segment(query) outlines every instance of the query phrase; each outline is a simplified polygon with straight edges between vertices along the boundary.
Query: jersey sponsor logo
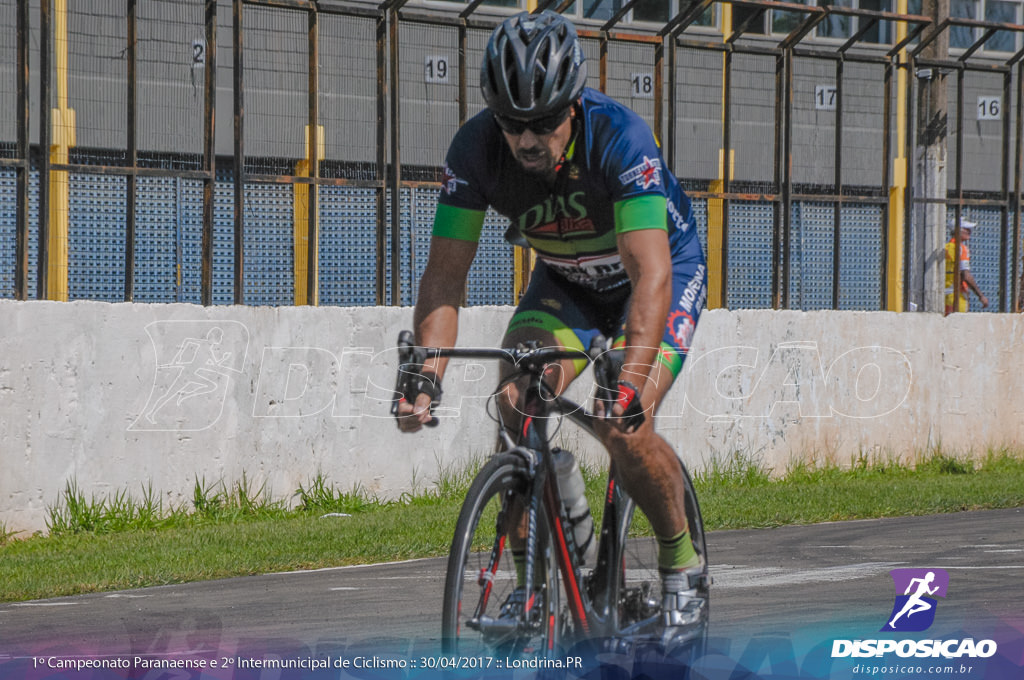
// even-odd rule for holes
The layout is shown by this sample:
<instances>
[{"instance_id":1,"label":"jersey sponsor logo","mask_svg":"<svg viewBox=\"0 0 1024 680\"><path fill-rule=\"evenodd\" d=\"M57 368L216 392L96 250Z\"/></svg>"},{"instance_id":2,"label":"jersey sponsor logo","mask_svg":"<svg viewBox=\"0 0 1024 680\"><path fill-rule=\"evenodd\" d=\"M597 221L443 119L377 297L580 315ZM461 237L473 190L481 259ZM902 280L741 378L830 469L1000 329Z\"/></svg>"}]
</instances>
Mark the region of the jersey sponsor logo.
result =
<instances>
[{"instance_id":1,"label":"jersey sponsor logo","mask_svg":"<svg viewBox=\"0 0 1024 680\"><path fill-rule=\"evenodd\" d=\"M670 198L667 202L668 213L676 229L684 233L689 229L690 223L685 220L675 204Z\"/></svg>"},{"instance_id":2,"label":"jersey sponsor logo","mask_svg":"<svg viewBox=\"0 0 1024 680\"><path fill-rule=\"evenodd\" d=\"M457 177L457 176L446 163L443 168L442 189L448 196L456 192L458 184L468 184L468 182Z\"/></svg>"},{"instance_id":3,"label":"jersey sponsor logo","mask_svg":"<svg viewBox=\"0 0 1024 680\"><path fill-rule=\"evenodd\" d=\"M562 217L553 222L545 224L532 228L528 231L529 235L562 238L585 236L597 233L590 218L576 219Z\"/></svg>"},{"instance_id":4,"label":"jersey sponsor logo","mask_svg":"<svg viewBox=\"0 0 1024 680\"><path fill-rule=\"evenodd\" d=\"M618 277L624 273L624 268L618 254L604 255L590 257L570 258L559 258L537 252L538 256L549 266L569 281L592 287L609 279Z\"/></svg>"},{"instance_id":5,"label":"jersey sponsor logo","mask_svg":"<svg viewBox=\"0 0 1024 680\"><path fill-rule=\"evenodd\" d=\"M705 265L698 265L696 272L684 291L677 304L683 311L689 314L693 312L695 305L698 312L703 308L707 292L704 283Z\"/></svg>"},{"instance_id":6,"label":"jersey sponsor logo","mask_svg":"<svg viewBox=\"0 0 1024 680\"><path fill-rule=\"evenodd\" d=\"M587 215L586 209L582 202L584 192L580 191L564 196L550 196L543 202L530 207L519 216L518 225L521 232L533 236L561 238L588 236L596 233L593 222Z\"/></svg>"},{"instance_id":7,"label":"jersey sponsor logo","mask_svg":"<svg viewBox=\"0 0 1024 680\"><path fill-rule=\"evenodd\" d=\"M667 320L667 325L669 332L674 340L677 347L684 352L688 352L695 331L696 325L691 315L684 311L677 309L670 314Z\"/></svg>"},{"instance_id":8,"label":"jersey sponsor logo","mask_svg":"<svg viewBox=\"0 0 1024 680\"><path fill-rule=\"evenodd\" d=\"M652 159L644 155L643 162L636 166L619 175L619 180L624 185L635 183L638 188L646 189L661 184L661 161L657 158Z\"/></svg>"}]
</instances>

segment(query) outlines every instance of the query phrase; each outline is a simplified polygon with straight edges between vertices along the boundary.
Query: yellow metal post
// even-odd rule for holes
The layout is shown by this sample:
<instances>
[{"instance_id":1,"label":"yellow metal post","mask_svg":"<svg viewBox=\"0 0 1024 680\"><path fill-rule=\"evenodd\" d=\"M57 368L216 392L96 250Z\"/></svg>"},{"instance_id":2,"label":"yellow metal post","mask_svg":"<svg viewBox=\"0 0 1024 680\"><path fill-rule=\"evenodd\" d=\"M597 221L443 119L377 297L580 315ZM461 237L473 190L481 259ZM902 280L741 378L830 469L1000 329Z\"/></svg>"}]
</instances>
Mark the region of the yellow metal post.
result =
<instances>
[{"instance_id":1,"label":"yellow metal post","mask_svg":"<svg viewBox=\"0 0 1024 680\"><path fill-rule=\"evenodd\" d=\"M296 305L317 305L316 294L313 300L308 300L307 289L307 280L310 275L316 276L316 272L310 272L309 253L309 203L312 185L304 183L295 183L293 187L294 298ZM312 165L312 150L309 140L310 127L305 125L305 157L297 162L295 173L297 177L310 177ZM324 159L326 146L323 126L317 126L317 159ZM319 224L319 213L317 213L317 221Z\"/></svg>"},{"instance_id":2,"label":"yellow metal post","mask_svg":"<svg viewBox=\"0 0 1024 680\"><path fill-rule=\"evenodd\" d=\"M708 261L708 287L707 308L720 308L724 306L723 291L724 272L723 267L724 229L724 203L722 199L708 198L708 206L707 257ZM721 26L723 41L732 33L732 3L723 2L718 5L721 12ZM723 192L726 169L724 150L720 148L718 178L709 182L709 192L713 194ZM727 57L723 54L721 119L724 127L728 113L725 109L726 95L725 91L726 81L725 71ZM734 150L730 149L728 169L730 180L733 176Z\"/></svg>"},{"instance_id":3,"label":"yellow metal post","mask_svg":"<svg viewBox=\"0 0 1024 680\"><path fill-rule=\"evenodd\" d=\"M886 308L890 311L903 311L903 245L905 230L905 207L908 165L905 154L907 113L906 84L907 74L905 68L898 68L897 72L896 121L897 138L895 156L893 162L893 181L889 191L888 257L887 286L888 296ZM896 43L903 40L908 32L906 22L896 22ZM908 10L908 0L897 0L897 13L906 14ZM899 52L899 63L906 64L906 48Z\"/></svg>"},{"instance_id":4,"label":"yellow metal post","mask_svg":"<svg viewBox=\"0 0 1024 680\"><path fill-rule=\"evenodd\" d=\"M69 229L69 179L67 170L50 171L50 201L48 206L49 218L47 298L53 300L66 301L68 297L68 251ZM49 161L53 164L67 164L69 160L69 150L76 142L75 111L68 106L68 29L66 0L54 0L54 44L56 63L57 108L53 110L52 122L53 128Z\"/></svg>"},{"instance_id":5,"label":"yellow metal post","mask_svg":"<svg viewBox=\"0 0 1024 680\"><path fill-rule=\"evenodd\" d=\"M536 261L536 255L532 248L517 247L516 246L513 255L514 261L514 303L518 304L527 287L533 269Z\"/></svg>"}]
</instances>

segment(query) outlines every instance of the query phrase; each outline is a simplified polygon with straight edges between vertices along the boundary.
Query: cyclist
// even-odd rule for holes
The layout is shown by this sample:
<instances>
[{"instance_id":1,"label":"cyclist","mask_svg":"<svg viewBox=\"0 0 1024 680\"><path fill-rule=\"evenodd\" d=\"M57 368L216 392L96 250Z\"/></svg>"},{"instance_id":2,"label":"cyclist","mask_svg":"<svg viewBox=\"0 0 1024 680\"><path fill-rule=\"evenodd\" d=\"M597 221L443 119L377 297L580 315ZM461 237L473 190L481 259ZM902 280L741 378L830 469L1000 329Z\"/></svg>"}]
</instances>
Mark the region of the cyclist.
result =
<instances>
[{"instance_id":1,"label":"cyclist","mask_svg":"<svg viewBox=\"0 0 1024 680\"><path fill-rule=\"evenodd\" d=\"M621 482L647 516L658 539L663 592L663 619L668 633L697 619L701 605L686 573L701 566L689 536L684 508L682 471L672 447L654 431L653 415L683 365L706 295L706 268L689 200L667 168L649 126L627 107L585 85L587 70L576 28L560 14L547 10L537 14L521 13L504 20L490 36L481 68L481 88L487 107L459 129L450 145L434 223L431 246L414 313L415 341L422 346L455 346L458 310L488 206L511 219L507 239L531 245L537 255L536 267L504 335L503 347L538 339L543 345L585 349L597 332L614 338L626 351L616 393L607 399L598 433L621 474ZM399 426L404 432L416 431L431 418L430 407L439 397L446 360L427 360L418 398L399 406ZM586 365L586 361L566 361L545 379L561 393ZM518 388L508 386L501 404L505 424L515 427ZM637 426L638 412L648 416Z\"/></svg>"}]
</instances>

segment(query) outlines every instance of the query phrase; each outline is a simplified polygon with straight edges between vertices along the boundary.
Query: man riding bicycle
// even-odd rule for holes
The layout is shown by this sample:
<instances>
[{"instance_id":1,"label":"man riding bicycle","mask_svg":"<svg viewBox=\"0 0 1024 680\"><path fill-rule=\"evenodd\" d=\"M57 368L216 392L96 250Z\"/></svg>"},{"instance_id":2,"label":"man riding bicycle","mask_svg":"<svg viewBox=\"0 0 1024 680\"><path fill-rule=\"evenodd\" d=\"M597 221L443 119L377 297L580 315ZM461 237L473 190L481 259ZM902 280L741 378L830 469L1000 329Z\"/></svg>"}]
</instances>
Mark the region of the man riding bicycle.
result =
<instances>
[{"instance_id":1,"label":"man riding bicycle","mask_svg":"<svg viewBox=\"0 0 1024 680\"><path fill-rule=\"evenodd\" d=\"M555 12L522 13L506 19L491 35L481 67L481 88L488 108L470 119L455 135L448 152L428 259L413 317L418 345L448 347L456 344L458 311L488 206L509 218L512 240L525 239L538 258L528 286L507 328L502 347L532 341L584 351L597 334L613 337L626 354L615 393L599 408L606 417L598 431L620 474L622 484L647 516L659 542L663 621L667 629L692 623L700 606L686 572L701 566L690 539L684 507L682 470L673 448L654 431L653 415L681 369L706 297L706 268L689 199L666 167L650 127L627 107L585 85L587 69L577 31L569 21ZM420 395L411 403L399 404L399 425L404 432L415 432L431 419L431 403L436 405L447 360L427 359ZM555 391L562 393L587 363L568 359L547 377ZM510 384L500 404L505 426L516 427L519 387Z\"/></svg>"}]
</instances>

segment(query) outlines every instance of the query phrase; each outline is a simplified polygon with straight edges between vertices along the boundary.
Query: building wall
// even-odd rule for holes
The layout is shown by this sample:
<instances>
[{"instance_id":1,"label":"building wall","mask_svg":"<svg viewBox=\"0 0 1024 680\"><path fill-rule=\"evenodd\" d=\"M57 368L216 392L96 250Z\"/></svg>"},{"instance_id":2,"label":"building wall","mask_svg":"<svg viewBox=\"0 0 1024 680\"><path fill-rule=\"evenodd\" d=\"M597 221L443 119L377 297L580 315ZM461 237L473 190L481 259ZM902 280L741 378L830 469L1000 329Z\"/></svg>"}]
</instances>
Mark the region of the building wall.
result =
<instances>
[{"instance_id":1,"label":"building wall","mask_svg":"<svg viewBox=\"0 0 1024 680\"><path fill-rule=\"evenodd\" d=\"M251 172L269 172L259 158L285 159L289 165L304 156L304 127L307 117L307 28L305 12L246 5L244 11L245 150ZM202 155L203 71L192 64L194 42L204 38L202 1L153 0L139 5L139 146L145 152ZM120 150L126 148L126 24L120 0L90 0L69 4L69 105L77 114L77 148ZM378 88L374 19L321 13L320 25L320 118L325 130L328 160L374 162ZM458 123L458 37L454 27L403 21L399 32L400 138L403 164L439 166ZM683 178L710 180L718 177L718 154L721 146L722 56L719 52L682 48L676 75L679 84L677 97L664 108L679 124L675 170ZM732 119L737 181L770 182L774 178L775 60L774 56L735 54ZM879 186L881 178L883 66L848 63L844 70L843 133L843 182L848 185ZM836 85L834 61L797 57L794 67L794 182L825 187L834 183L832 154L836 114L815 105L816 88ZM966 191L998 191L1001 187L1001 121L977 120L978 97L1003 94L1001 74L970 72L964 82L964 180ZM628 103L653 125L654 100L634 90L633 77L654 72L654 46L611 42L608 52L608 93ZM216 153L233 155L233 78L231 5L223 1L218 8ZM481 108L477 72L489 30L470 28L467 55L467 103L470 116ZM0 30L0 92L14 94L15 41L13 4L4 7L6 29ZM949 74L950 158L954 158L958 93L955 74ZM591 70L590 85L598 87L599 44L589 37L583 42ZM410 3L413 10L451 18L460 7ZM427 78L427 62L442 57L450 69L446 79ZM801 44L828 50L838 49L842 41L811 36ZM0 141L15 140L14 116L0 118ZM763 47L776 47L781 36L754 36L740 41ZM693 28L685 35L707 40L721 39L711 28ZM32 11L33 45L38 45L38 11ZM651 25L625 26L627 30L643 34ZM857 47L882 56L885 46ZM32 111L37 113L39 92L32 88ZM581 28L595 30L600 22L579 21ZM38 76L38 54L34 54L29 68ZM37 115L33 114L33 139L38 139ZM1004 115L1012 115L1011 102L1003 102Z\"/></svg>"}]
</instances>

